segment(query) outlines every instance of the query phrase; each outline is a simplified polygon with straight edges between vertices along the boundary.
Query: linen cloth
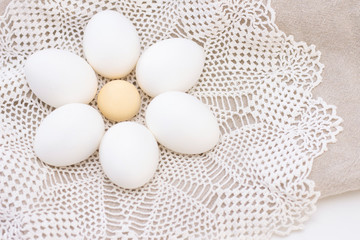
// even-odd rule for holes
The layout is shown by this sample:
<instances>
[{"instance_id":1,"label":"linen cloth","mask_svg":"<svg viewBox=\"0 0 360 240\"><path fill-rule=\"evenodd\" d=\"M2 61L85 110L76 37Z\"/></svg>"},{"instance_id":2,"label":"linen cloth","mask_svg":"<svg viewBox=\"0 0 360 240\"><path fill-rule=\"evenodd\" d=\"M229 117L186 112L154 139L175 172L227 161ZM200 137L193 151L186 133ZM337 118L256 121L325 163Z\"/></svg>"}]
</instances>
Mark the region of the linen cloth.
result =
<instances>
[{"instance_id":1,"label":"linen cloth","mask_svg":"<svg viewBox=\"0 0 360 240\"><path fill-rule=\"evenodd\" d=\"M345 120L342 125L344 129L337 137L337 143L328 145L329 150L314 160L312 171L310 178L315 181L316 189L320 191L323 197L360 189L360 69L360 0L304 0L300 1L290 0L275 0L271 2L276 12L276 23L285 33L294 35L295 40L314 44L321 53L321 61L325 66L322 75L324 81L313 90L314 97L321 96L327 103L337 105L337 114Z\"/></svg>"}]
</instances>

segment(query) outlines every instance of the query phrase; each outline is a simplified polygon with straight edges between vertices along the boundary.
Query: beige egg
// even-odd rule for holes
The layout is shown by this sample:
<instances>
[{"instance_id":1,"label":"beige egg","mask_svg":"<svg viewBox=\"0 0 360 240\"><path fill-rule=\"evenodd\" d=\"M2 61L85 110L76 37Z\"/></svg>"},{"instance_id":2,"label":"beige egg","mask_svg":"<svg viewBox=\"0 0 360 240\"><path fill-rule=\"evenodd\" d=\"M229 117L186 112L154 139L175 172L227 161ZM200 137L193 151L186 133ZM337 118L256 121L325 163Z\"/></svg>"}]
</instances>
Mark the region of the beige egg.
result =
<instances>
[{"instance_id":1,"label":"beige egg","mask_svg":"<svg viewBox=\"0 0 360 240\"><path fill-rule=\"evenodd\" d=\"M138 112L140 108L141 102L140 96L138 91L134 85L130 83L123 80L113 80L103 86L98 95L97 100L98 107L101 112L104 116L110 120L118 122L128 120L135 116Z\"/></svg>"}]
</instances>

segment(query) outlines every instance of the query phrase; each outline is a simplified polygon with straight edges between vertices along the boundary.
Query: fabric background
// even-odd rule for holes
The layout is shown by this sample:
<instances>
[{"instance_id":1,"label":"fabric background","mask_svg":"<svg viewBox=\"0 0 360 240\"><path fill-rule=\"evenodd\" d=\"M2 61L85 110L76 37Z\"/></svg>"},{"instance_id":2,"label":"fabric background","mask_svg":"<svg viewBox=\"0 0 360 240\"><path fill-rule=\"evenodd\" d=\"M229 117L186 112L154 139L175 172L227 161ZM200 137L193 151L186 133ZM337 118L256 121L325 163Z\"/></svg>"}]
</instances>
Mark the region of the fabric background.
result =
<instances>
[{"instance_id":1,"label":"fabric background","mask_svg":"<svg viewBox=\"0 0 360 240\"><path fill-rule=\"evenodd\" d=\"M310 44L315 44L317 49L322 53L321 61L325 66L323 73L323 82L313 90L314 97L321 96L327 103L336 105L338 114L344 121L342 125L344 129L337 137L338 143L327 146L329 150L315 160L310 178L314 180L323 197L353 190L360 189L360 111L359 107L360 97L360 0L319 0L315 1L309 0L298 1L274 0L272 5L276 13L276 22L279 28L286 33L294 35L296 41L304 41Z\"/></svg>"},{"instance_id":2,"label":"fabric background","mask_svg":"<svg viewBox=\"0 0 360 240\"><path fill-rule=\"evenodd\" d=\"M301 1L273 0L272 5L276 12L276 22L280 29L286 33L294 35L296 41L304 41L310 44L315 44L318 50L322 52L322 62L326 65L323 74L323 82L314 91L314 97L321 96L328 103L338 106L338 115L344 119L344 131L337 136L338 143L329 145L329 150L315 160L310 178L315 181L318 190L322 193L322 197L333 195L352 190L360 189L360 127L360 113L358 105L360 101L360 29L360 2L356 0L339 1L335 0L321 0L317 1L305 0ZM0 14L2 14L10 0L0 0Z\"/></svg>"}]
</instances>

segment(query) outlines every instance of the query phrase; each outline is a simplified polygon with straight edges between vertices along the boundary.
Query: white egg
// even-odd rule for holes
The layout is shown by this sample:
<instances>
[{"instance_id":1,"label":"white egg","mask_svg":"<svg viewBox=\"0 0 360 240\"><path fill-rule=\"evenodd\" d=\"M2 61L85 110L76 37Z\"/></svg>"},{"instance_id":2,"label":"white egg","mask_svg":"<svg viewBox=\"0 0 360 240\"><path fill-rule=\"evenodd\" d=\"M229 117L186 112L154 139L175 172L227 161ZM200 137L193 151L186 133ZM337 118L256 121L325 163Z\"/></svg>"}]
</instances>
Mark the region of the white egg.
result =
<instances>
[{"instance_id":1,"label":"white egg","mask_svg":"<svg viewBox=\"0 0 360 240\"><path fill-rule=\"evenodd\" d=\"M137 33L136 28L132 25L131 21L121 14L112 10L108 10L97 13L93 16L88 23L84 31L83 46L84 53L89 64L93 67L96 72L105 77L113 79L122 77L130 73L135 66L140 54L140 40Z\"/></svg>"},{"instance_id":2,"label":"white egg","mask_svg":"<svg viewBox=\"0 0 360 240\"><path fill-rule=\"evenodd\" d=\"M158 142L164 146L178 153L191 154L197 154L205 152L213 148L217 143L219 139L220 133L219 127L216 119L208 107L195 97L185 93L173 91L174 92L165 92L155 97L148 106L145 118L147 126L154 135Z\"/></svg>"},{"instance_id":3,"label":"white egg","mask_svg":"<svg viewBox=\"0 0 360 240\"><path fill-rule=\"evenodd\" d=\"M36 132L34 143L34 150L39 159L50 165L57 166L65 166L75 164L87 158L96 151L104 134L105 130L103 119L99 112L87 104L74 103L72 104L68 104L58 108L49 114L41 123Z\"/></svg>"},{"instance_id":4,"label":"white egg","mask_svg":"<svg viewBox=\"0 0 360 240\"><path fill-rule=\"evenodd\" d=\"M137 82L144 92L153 97L161 93L168 91L186 91L196 84L203 70L205 59L205 54L203 48L194 42L190 40L182 38L173 38L158 42L144 51L137 64L136 71Z\"/></svg>"},{"instance_id":5,"label":"white egg","mask_svg":"<svg viewBox=\"0 0 360 240\"><path fill-rule=\"evenodd\" d=\"M31 89L35 94L39 98L46 103L54 107L58 107L70 103L88 103L93 99L96 94L97 88L97 78L95 73L89 64L82 58L68 51L56 49L45 49L35 53L28 58L25 65L25 73L26 79Z\"/></svg>"},{"instance_id":6,"label":"white egg","mask_svg":"<svg viewBox=\"0 0 360 240\"><path fill-rule=\"evenodd\" d=\"M159 159L159 151L157 143L154 137L148 129L144 126L134 122L121 122L111 127L105 134L101 142L99 150L100 161L104 171L111 181L123 188L132 189L142 186L148 182L153 176L157 167Z\"/></svg>"}]
</instances>

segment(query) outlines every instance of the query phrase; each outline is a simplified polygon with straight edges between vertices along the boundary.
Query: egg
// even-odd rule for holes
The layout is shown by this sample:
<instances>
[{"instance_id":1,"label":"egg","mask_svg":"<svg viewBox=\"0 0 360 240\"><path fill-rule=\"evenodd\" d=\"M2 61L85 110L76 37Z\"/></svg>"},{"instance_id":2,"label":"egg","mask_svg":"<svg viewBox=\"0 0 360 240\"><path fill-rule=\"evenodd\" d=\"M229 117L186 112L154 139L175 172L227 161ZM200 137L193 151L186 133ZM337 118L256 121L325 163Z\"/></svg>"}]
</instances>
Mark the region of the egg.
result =
<instances>
[{"instance_id":1,"label":"egg","mask_svg":"<svg viewBox=\"0 0 360 240\"><path fill-rule=\"evenodd\" d=\"M70 103L88 103L95 97L97 89L97 78L95 73L89 64L82 58L68 51L56 49L45 49L35 53L28 58L25 64L25 76L30 88L40 100L54 107L58 107Z\"/></svg>"},{"instance_id":2,"label":"egg","mask_svg":"<svg viewBox=\"0 0 360 240\"><path fill-rule=\"evenodd\" d=\"M153 176L159 163L159 151L157 143L154 137L146 127L140 124L133 122L122 122L112 126L105 134L101 142L99 150L100 161L103 168L104 172L112 182L123 188L132 189L140 187L147 183Z\"/></svg>"},{"instance_id":3,"label":"egg","mask_svg":"<svg viewBox=\"0 0 360 240\"><path fill-rule=\"evenodd\" d=\"M213 148L218 142L220 135L219 125L215 117L208 107L195 97L185 93L176 91L162 93L155 97L148 106L145 117L146 124L149 129L154 135L158 142L167 148L176 152L186 154L197 154L205 152Z\"/></svg>"},{"instance_id":4,"label":"egg","mask_svg":"<svg viewBox=\"0 0 360 240\"><path fill-rule=\"evenodd\" d=\"M103 88L100 91L97 98L97 103L99 109L105 117L113 121L121 121L128 120L135 116L140 109L141 101L139 93L136 87L132 84L123 80L115 80L105 84Z\"/></svg>"},{"instance_id":5,"label":"egg","mask_svg":"<svg viewBox=\"0 0 360 240\"><path fill-rule=\"evenodd\" d=\"M88 23L84 31L83 44L83 49L86 59L96 72L103 76L111 79L123 77L130 73L135 66L140 54L140 41L136 29L133 25L130 20L118 12L111 10L105 10L94 15Z\"/></svg>"},{"instance_id":6,"label":"egg","mask_svg":"<svg viewBox=\"0 0 360 240\"><path fill-rule=\"evenodd\" d=\"M36 132L34 143L34 151L37 157L42 161L50 165L57 166L66 166L78 163L81 161L86 159L96 151L104 134L105 130L104 122L100 113L89 105L78 103L73 103L61 106L49 114L41 123Z\"/></svg>"},{"instance_id":7,"label":"egg","mask_svg":"<svg viewBox=\"0 0 360 240\"><path fill-rule=\"evenodd\" d=\"M205 59L204 49L196 43L190 40L182 38L173 38L158 42L151 46L143 52L136 66L136 75L138 84L144 92L153 97L161 93L168 91L187 91L196 84L203 70Z\"/></svg>"}]
</instances>

